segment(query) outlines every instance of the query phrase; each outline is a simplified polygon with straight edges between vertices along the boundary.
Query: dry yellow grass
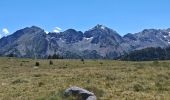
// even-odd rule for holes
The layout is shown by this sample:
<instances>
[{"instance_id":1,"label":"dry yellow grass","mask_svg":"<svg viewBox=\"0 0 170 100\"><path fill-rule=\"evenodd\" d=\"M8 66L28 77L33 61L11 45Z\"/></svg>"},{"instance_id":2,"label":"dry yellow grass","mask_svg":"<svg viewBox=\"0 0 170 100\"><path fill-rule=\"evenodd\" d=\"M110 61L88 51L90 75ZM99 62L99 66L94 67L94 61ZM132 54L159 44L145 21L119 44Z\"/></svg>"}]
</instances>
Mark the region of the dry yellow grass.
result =
<instances>
[{"instance_id":1,"label":"dry yellow grass","mask_svg":"<svg viewBox=\"0 0 170 100\"><path fill-rule=\"evenodd\" d=\"M119 61L109 60L85 60L84 64L79 60L52 60L54 65L49 65L49 60L35 60L27 59L5 58L0 58L0 100L70 100L66 98L63 98L62 94L65 89L71 86L77 86L88 89L96 94L99 100L170 100L170 61L138 62ZM35 61L38 61L40 65L35 67Z\"/></svg>"}]
</instances>

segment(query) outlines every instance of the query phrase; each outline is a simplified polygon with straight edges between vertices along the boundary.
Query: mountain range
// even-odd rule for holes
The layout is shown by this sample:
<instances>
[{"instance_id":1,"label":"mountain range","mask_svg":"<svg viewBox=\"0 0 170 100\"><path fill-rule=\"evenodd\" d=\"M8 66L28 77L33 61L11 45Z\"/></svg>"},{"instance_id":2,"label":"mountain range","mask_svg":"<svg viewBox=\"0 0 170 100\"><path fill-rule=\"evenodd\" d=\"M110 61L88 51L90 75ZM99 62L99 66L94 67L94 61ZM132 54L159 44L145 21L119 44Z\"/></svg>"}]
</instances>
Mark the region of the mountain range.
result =
<instances>
[{"instance_id":1,"label":"mountain range","mask_svg":"<svg viewBox=\"0 0 170 100\"><path fill-rule=\"evenodd\" d=\"M96 26L84 32L78 31L74 29L69 29L65 31L57 33L53 32L46 33L44 30L36 26L29 27L19 30L15 32L11 35L4 37L0 39L0 55L2 56L6 56L12 54L16 55L17 57L36 58L46 58L50 55L52 55L56 54L61 56L64 58L72 58L76 59L80 58L91 59L114 59L120 56L128 53L135 50L138 50L150 47L159 47L164 48L170 46L170 28L168 29L144 29L143 31L136 33L129 33L123 36L119 35L116 31L103 25L96 25Z\"/></svg>"}]
</instances>

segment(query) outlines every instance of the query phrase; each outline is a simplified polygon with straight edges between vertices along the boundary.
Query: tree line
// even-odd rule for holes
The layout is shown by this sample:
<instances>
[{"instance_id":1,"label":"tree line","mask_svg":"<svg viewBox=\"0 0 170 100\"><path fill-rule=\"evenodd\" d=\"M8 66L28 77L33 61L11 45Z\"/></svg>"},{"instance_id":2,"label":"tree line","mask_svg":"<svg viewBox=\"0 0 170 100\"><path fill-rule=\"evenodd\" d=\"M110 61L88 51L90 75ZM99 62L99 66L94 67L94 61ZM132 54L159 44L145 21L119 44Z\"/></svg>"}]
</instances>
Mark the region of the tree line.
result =
<instances>
[{"instance_id":1,"label":"tree line","mask_svg":"<svg viewBox=\"0 0 170 100\"><path fill-rule=\"evenodd\" d=\"M128 60L137 61L141 61L156 60L170 60L170 47L164 48L159 47L155 48L153 47L149 47L151 48L147 48L140 50L136 50L126 54L120 57L121 60Z\"/></svg>"}]
</instances>

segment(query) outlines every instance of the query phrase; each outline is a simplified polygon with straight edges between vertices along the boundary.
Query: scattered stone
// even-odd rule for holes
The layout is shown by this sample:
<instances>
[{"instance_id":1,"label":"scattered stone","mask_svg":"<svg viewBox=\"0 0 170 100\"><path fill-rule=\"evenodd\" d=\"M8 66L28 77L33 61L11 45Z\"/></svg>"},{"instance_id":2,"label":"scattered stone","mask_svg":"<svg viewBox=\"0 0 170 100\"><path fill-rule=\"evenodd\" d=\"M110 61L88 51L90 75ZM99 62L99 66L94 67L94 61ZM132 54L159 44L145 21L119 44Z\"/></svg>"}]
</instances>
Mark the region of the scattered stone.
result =
<instances>
[{"instance_id":1,"label":"scattered stone","mask_svg":"<svg viewBox=\"0 0 170 100\"><path fill-rule=\"evenodd\" d=\"M81 88L74 86L75 87L71 87L65 90L64 95L67 96L73 95L78 96L78 100L97 100L96 95L95 97L94 93L88 91L82 88Z\"/></svg>"},{"instance_id":2,"label":"scattered stone","mask_svg":"<svg viewBox=\"0 0 170 100\"><path fill-rule=\"evenodd\" d=\"M37 69L40 67L35 66L32 68Z\"/></svg>"}]
</instances>

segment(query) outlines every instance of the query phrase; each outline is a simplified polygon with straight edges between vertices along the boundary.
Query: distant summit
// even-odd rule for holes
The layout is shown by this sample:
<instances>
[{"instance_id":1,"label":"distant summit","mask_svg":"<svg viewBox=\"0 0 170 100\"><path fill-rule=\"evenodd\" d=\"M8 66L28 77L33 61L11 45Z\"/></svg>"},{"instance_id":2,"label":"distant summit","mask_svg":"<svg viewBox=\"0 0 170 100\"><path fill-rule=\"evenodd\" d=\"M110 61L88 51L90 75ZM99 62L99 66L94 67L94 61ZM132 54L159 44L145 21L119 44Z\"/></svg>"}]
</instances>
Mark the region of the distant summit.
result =
<instances>
[{"instance_id":1,"label":"distant summit","mask_svg":"<svg viewBox=\"0 0 170 100\"><path fill-rule=\"evenodd\" d=\"M104 29L108 28L103 25L98 24L92 29L101 29L106 30Z\"/></svg>"}]
</instances>

